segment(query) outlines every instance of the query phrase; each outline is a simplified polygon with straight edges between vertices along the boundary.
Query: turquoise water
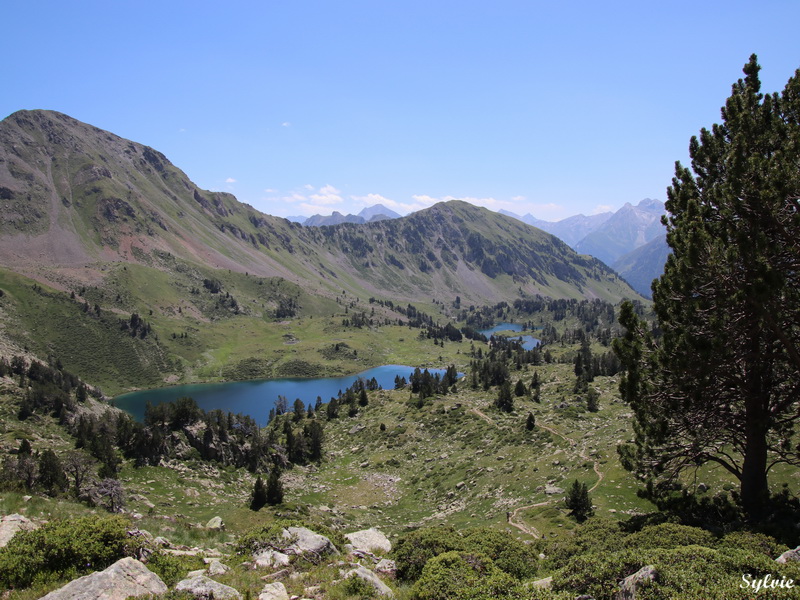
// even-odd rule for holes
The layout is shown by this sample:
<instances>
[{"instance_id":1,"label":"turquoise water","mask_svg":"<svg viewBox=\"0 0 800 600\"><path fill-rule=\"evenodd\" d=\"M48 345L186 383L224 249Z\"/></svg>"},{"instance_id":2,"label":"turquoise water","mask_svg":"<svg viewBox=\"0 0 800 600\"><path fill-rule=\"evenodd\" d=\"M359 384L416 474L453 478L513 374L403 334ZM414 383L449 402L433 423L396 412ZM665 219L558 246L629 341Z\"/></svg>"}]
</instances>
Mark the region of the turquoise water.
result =
<instances>
[{"instance_id":1,"label":"turquoise water","mask_svg":"<svg viewBox=\"0 0 800 600\"><path fill-rule=\"evenodd\" d=\"M522 332L523 328L521 324L507 323L500 323L492 328L479 331L488 338L498 332ZM521 340L522 346L525 350L531 350L540 344L541 340L530 335L522 335L520 336L510 336Z\"/></svg>"},{"instance_id":2,"label":"turquoise water","mask_svg":"<svg viewBox=\"0 0 800 600\"><path fill-rule=\"evenodd\" d=\"M182 385L129 393L114 398L114 406L129 412L138 422L143 420L146 402L156 405L183 397L192 397L199 407L207 411L218 409L229 412L249 415L261 425L267 424L269 412L274 406L279 395L286 396L290 408L297 397L307 405L315 403L318 395L327 402L361 378L368 380L374 378L383 389L393 389L395 377L399 375L408 379L414 371L413 367L398 365L384 365L351 376L322 378L294 378L259 380L206 384ZM446 369L428 369L431 374L443 375Z\"/></svg>"}]
</instances>

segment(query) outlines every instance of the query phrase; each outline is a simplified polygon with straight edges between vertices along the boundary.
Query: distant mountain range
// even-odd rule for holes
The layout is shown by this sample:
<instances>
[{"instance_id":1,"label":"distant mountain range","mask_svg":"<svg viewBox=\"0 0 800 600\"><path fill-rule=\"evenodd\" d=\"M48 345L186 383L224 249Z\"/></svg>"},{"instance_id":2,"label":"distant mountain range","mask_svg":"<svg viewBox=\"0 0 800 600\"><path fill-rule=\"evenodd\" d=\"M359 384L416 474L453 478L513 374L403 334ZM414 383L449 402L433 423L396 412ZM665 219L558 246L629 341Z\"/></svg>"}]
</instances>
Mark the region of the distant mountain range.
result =
<instances>
[{"instance_id":1,"label":"distant mountain range","mask_svg":"<svg viewBox=\"0 0 800 600\"><path fill-rule=\"evenodd\" d=\"M310 217L296 216L287 217L288 220L299 223L307 227L314 226L338 225L344 223L349 223L360 224L390 219L400 218L402 216L381 204L377 204L372 206L364 208L356 215L351 214L343 215L339 212L335 211L330 215L326 216L317 214Z\"/></svg>"},{"instance_id":2,"label":"distant mountain range","mask_svg":"<svg viewBox=\"0 0 800 600\"><path fill-rule=\"evenodd\" d=\"M577 215L554 223L537 219L531 215L519 216L507 211L501 211L504 215L511 216L555 235L568 244L579 253L593 256L613 268L641 294L650 298L650 283L661 275L669 250L666 244L665 229L661 222L661 217L665 212L664 204L657 200L645 199L635 206L627 203L616 212L607 212L591 216Z\"/></svg>"}]
</instances>

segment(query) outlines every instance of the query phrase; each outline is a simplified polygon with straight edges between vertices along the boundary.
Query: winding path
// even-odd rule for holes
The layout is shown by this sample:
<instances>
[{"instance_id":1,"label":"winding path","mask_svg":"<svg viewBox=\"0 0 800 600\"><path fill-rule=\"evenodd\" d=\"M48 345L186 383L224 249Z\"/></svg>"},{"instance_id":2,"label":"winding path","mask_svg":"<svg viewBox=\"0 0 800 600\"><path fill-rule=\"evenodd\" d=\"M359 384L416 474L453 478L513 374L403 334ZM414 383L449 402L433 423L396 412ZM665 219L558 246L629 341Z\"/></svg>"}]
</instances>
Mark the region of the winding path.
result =
<instances>
[{"instance_id":1,"label":"winding path","mask_svg":"<svg viewBox=\"0 0 800 600\"><path fill-rule=\"evenodd\" d=\"M548 505L555 501L552 499L537 503L516 508L508 517L508 524L537 539L541 538L540 532L533 526L527 525L519 520L519 513L522 511ZM573 447L577 446L577 442L571 438L546 425L537 424L537 426L559 437L570 444ZM598 487L606 475L600 469L600 465L598 460L593 460L593 470L599 478L595 483L588 491L592 492ZM577 455L584 460L588 460L591 458L581 449ZM481 413L480 414L490 422L489 418ZM481 412L476 409L475 412Z\"/></svg>"}]
</instances>

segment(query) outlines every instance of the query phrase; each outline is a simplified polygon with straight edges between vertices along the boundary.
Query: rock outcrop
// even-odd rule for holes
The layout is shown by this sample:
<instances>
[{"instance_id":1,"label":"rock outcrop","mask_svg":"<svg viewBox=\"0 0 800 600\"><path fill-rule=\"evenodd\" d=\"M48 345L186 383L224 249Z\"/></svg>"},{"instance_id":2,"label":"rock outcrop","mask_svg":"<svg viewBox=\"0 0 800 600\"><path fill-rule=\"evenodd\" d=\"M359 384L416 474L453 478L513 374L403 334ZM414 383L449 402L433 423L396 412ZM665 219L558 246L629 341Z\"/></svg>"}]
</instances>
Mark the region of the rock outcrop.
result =
<instances>
[{"instance_id":1,"label":"rock outcrop","mask_svg":"<svg viewBox=\"0 0 800 600\"><path fill-rule=\"evenodd\" d=\"M658 574L654 565L647 565L623 580L620 585L620 590L615 596L615 600L636 600L638 589L647 586L656 581Z\"/></svg>"},{"instance_id":2,"label":"rock outcrop","mask_svg":"<svg viewBox=\"0 0 800 600\"><path fill-rule=\"evenodd\" d=\"M124 600L130 597L150 596L167 592L168 588L160 578L140 562L132 558L127 557L118 561L106 569L77 579L59 589L44 596L42 600Z\"/></svg>"},{"instance_id":3,"label":"rock outcrop","mask_svg":"<svg viewBox=\"0 0 800 600\"><path fill-rule=\"evenodd\" d=\"M279 582L272 583L267 583L258 596L258 600L290 600L290 597L283 583Z\"/></svg>"},{"instance_id":4,"label":"rock outcrop","mask_svg":"<svg viewBox=\"0 0 800 600\"><path fill-rule=\"evenodd\" d=\"M201 598L204 600L241 600L242 597L240 593L232 587L221 584L203 575L200 575L180 581L176 586L176 591L186 591L192 594L197 598Z\"/></svg>"},{"instance_id":5,"label":"rock outcrop","mask_svg":"<svg viewBox=\"0 0 800 600\"><path fill-rule=\"evenodd\" d=\"M387 553L392 550L392 545L388 538L380 531L374 528L368 529L346 534L345 535L354 550L365 552L380 552Z\"/></svg>"},{"instance_id":6,"label":"rock outcrop","mask_svg":"<svg viewBox=\"0 0 800 600\"><path fill-rule=\"evenodd\" d=\"M7 515L0 518L0 548L6 546L11 539L20 531L32 530L38 528L37 525L22 515L16 514Z\"/></svg>"},{"instance_id":7,"label":"rock outcrop","mask_svg":"<svg viewBox=\"0 0 800 600\"><path fill-rule=\"evenodd\" d=\"M356 567L344 574L344 578L358 577L372 586L379 595L384 596L393 597L393 592L389 587L378 578L376 574L365 567L361 565L353 565Z\"/></svg>"},{"instance_id":8,"label":"rock outcrop","mask_svg":"<svg viewBox=\"0 0 800 600\"><path fill-rule=\"evenodd\" d=\"M282 568L290 565L290 559L289 555L271 549L267 549L257 554L253 555L253 563L256 568Z\"/></svg>"},{"instance_id":9,"label":"rock outcrop","mask_svg":"<svg viewBox=\"0 0 800 600\"><path fill-rule=\"evenodd\" d=\"M800 546L797 546L795 549L789 550L780 555L776 560L777 564L778 563L784 564L788 562L795 562L800 561Z\"/></svg>"},{"instance_id":10,"label":"rock outcrop","mask_svg":"<svg viewBox=\"0 0 800 600\"><path fill-rule=\"evenodd\" d=\"M290 527L283 531L283 537L290 542L283 550L287 554L301 555L312 554L319 556L330 554L339 554L338 550L330 540L326 537L316 533L304 527Z\"/></svg>"}]
</instances>

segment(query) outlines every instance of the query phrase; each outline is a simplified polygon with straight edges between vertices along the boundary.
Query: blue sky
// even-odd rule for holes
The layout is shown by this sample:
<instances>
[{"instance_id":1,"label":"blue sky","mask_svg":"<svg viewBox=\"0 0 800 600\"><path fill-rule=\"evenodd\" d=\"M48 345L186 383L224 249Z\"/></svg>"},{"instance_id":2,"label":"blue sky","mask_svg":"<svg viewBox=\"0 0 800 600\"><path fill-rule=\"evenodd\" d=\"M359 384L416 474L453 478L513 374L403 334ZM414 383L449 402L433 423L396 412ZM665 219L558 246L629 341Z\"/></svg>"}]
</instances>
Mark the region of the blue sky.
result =
<instances>
[{"instance_id":1,"label":"blue sky","mask_svg":"<svg viewBox=\"0 0 800 600\"><path fill-rule=\"evenodd\" d=\"M772 1L614 2L303 0L245 2L88 0L60 1L12 0L3 7L0 119L20 109L50 108L160 150L202 188L227 191L266 213L282 216L355 212L379 201L402 214L451 197L549 220L613 209L648 197L664 200L676 159L686 163L689 137L719 120L719 111L751 52L758 54L764 91L779 91L800 65L800 1Z\"/></svg>"}]
</instances>

